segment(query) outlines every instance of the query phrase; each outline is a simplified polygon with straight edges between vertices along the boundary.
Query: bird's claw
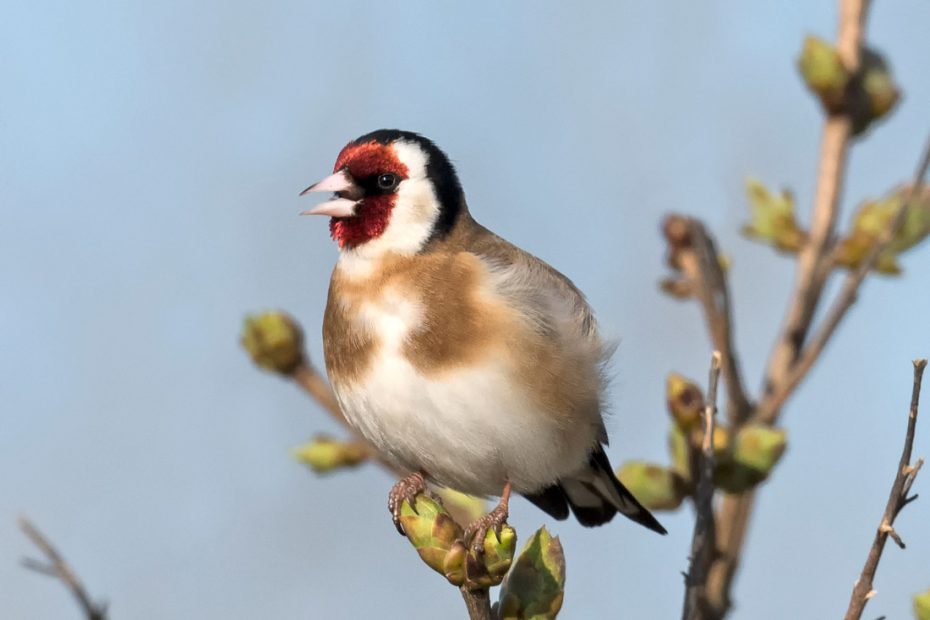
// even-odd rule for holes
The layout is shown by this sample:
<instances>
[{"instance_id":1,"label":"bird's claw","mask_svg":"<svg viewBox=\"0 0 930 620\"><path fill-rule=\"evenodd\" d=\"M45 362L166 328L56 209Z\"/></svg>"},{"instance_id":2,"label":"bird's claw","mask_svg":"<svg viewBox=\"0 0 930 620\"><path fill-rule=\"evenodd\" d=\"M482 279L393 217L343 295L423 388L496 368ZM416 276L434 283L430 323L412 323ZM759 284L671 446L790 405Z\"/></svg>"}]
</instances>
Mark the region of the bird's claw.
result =
<instances>
[{"instance_id":1,"label":"bird's claw","mask_svg":"<svg viewBox=\"0 0 930 620\"><path fill-rule=\"evenodd\" d=\"M464 535L464 541L471 544L471 548L477 557L483 556L484 552L484 542L489 530L493 530L498 542L501 542L502 528L506 523L509 513L507 504L501 503L496 506L493 510L478 519L467 526Z\"/></svg>"},{"instance_id":2,"label":"bird's claw","mask_svg":"<svg viewBox=\"0 0 930 620\"><path fill-rule=\"evenodd\" d=\"M427 485L424 477L421 473L417 472L398 481L392 488L389 494L388 507L392 515L393 522L399 534L405 536L406 533L400 520L402 506L405 500L412 510L416 513L416 498L419 494L427 491Z\"/></svg>"}]
</instances>

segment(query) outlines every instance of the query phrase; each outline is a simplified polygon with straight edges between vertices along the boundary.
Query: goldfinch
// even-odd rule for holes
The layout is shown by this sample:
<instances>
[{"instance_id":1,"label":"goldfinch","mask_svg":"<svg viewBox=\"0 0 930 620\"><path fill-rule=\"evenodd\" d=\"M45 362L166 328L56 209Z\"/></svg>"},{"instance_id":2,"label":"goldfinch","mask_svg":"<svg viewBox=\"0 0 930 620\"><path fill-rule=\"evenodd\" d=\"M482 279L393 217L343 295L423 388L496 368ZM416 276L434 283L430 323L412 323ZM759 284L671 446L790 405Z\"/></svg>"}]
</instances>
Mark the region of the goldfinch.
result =
<instances>
[{"instance_id":1,"label":"goldfinch","mask_svg":"<svg viewBox=\"0 0 930 620\"><path fill-rule=\"evenodd\" d=\"M517 492L558 520L572 513L585 527L606 524L617 512L662 535L667 531L616 478L603 448L608 440L603 419L605 388L604 366L611 350L599 336L596 321L581 292L561 273L478 224L471 216L456 171L447 156L430 140L413 132L386 129L372 132L349 143L337 156L333 174L301 192L329 192L333 197L303 213L330 216L329 229L341 252L331 278L323 326L324 365L346 419L386 457L410 475L393 487L388 504L399 532L400 504L426 489L427 481L473 495L502 497L496 508L465 530L478 549L489 527L499 528L507 517L510 492Z\"/></svg>"}]
</instances>

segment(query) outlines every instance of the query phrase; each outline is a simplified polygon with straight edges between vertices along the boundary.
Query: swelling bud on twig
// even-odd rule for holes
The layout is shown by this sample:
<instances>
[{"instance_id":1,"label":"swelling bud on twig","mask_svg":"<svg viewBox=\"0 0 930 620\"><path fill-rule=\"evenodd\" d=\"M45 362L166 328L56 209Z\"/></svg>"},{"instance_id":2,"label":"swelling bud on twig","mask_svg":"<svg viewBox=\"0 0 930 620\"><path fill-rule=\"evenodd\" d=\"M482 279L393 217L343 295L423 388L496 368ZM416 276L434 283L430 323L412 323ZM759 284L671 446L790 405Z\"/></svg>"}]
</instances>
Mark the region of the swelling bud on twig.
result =
<instances>
[{"instance_id":1,"label":"swelling bud on twig","mask_svg":"<svg viewBox=\"0 0 930 620\"><path fill-rule=\"evenodd\" d=\"M499 540L493 528L489 529L485 536L482 556L477 556L471 548L464 556L464 579L461 585L470 590L485 589L500 584L510 568L514 558L516 541L516 532L507 524L502 526ZM456 548L456 555L460 553ZM463 544L459 542L457 546Z\"/></svg>"},{"instance_id":2,"label":"swelling bud on twig","mask_svg":"<svg viewBox=\"0 0 930 620\"><path fill-rule=\"evenodd\" d=\"M679 374L671 373L667 376L666 389L666 397L668 409L677 426L683 430L689 430L699 423L704 407L704 398L703 393L697 385Z\"/></svg>"},{"instance_id":3,"label":"swelling bud on twig","mask_svg":"<svg viewBox=\"0 0 930 620\"><path fill-rule=\"evenodd\" d=\"M805 38L803 47L797 62L799 70L807 86L818 98L828 113L841 112L845 105L847 87L851 77L849 72L843 64L835 48L828 42L815 36L809 36Z\"/></svg>"},{"instance_id":4,"label":"swelling bud on twig","mask_svg":"<svg viewBox=\"0 0 930 620\"><path fill-rule=\"evenodd\" d=\"M323 436L317 436L312 440L293 449L292 454L300 462L307 465L317 473L327 473L337 469L356 466L367 460L368 452L366 446L357 442L346 442Z\"/></svg>"},{"instance_id":5,"label":"swelling bud on twig","mask_svg":"<svg viewBox=\"0 0 930 620\"><path fill-rule=\"evenodd\" d=\"M679 506L687 492L685 480L674 471L657 464L640 461L628 461L622 465L616 473L619 480L639 500L642 505L651 510L673 510Z\"/></svg>"},{"instance_id":6,"label":"swelling bud on twig","mask_svg":"<svg viewBox=\"0 0 930 620\"><path fill-rule=\"evenodd\" d=\"M669 430L667 443L672 462L671 469L687 483L690 483L692 476L692 451L689 444L689 440L684 433L678 426L672 425Z\"/></svg>"},{"instance_id":7,"label":"swelling bud on twig","mask_svg":"<svg viewBox=\"0 0 930 620\"><path fill-rule=\"evenodd\" d=\"M926 592L915 595L913 599L913 608L915 620L930 620L930 590L926 591Z\"/></svg>"},{"instance_id":8,"label":"swelling bud on twig","mask_svg":"<svg viewBox=\"0 0 930 620\"><path fill-rule=\"evenodd\" d=\"M862 67L859 74L861 78L857 84L860 90L856 94L860 104L853 107L853 135L859 135L864 131L875 121L887 115L899 100L900 94L891 74L890 69L885 59L878 53L873 50L863 49Z\"/></svg>"},{"instance_id":9,"label":"swelling bud on twig","mask_svg":"<svg viewBox=\"0 0 930 620\"><path fill-rule=\"evenodd\" d=\"M402 504L400 521L407 537L425 563L437 572L446 575L446 556L456 543L462 539L463 530L440 504L423 494L416 496L416 512L406 501Z\"/></svg>"},{"instance_id":10,"label":"swelling bud on twig","mask_svg":"<svg viewBox=\"0 0 930 620\"><path fill-rule=\"evenodd\" d=\"M778 250L795 253L806 243L807 235L799 226L796 220L793 195L786 189L776 196L757 180L750 178L745 181L750 210L751 221L742 228L743 234L773 246Z\"/></svg>"},{"instance_id":11,"label":"swelling bud on twig","mask_svg":"<svg viewBox=\"0 0 930 620\"><path fill-rule=\"evenodd\" d=\"M786 447L786 434L785 430L758 425L752 425L742 428L736 435L733 451L733 458L734 462L756 472L764 478L768 476L783 454Z\"/></svg>"},{"instance_id":12,"label":"swelling bud on twig","mask_svg":"<svg viewBox=\"0 0 930 620\"><path fill-rule=\"evenodd\" d=\"M558 537L552 538L547 529L543 527L536 531L524 547L502 587L499 599L499 613L501 620L521 620L525 619L544 620L554 619L561 608L564 596L565 568L564 556Z\"/></svg>"},{"instance_id":13,"label":"swelling bud on twig","mask_svg":"<svg viewBox=\"0 0 930 620\"><path fill-rule=\"evenodd\" d=\"M837 264L855 270L866 257L873 246L879 242L904 204L911 188L903 186L882 200L864 202L854 216L850 233L840 242L836 256ZM930 234L930 190L924 190L909 207L902 226L884 251L878 256L874 268L879 273L894 275L899 274L901 269L897 261L897 256L921 242Z\"/></svg>"},{"instance_id":14,"label":"swelling bud on twig","mask_svg":"<svg viewBox=\"0 0 930 620\"><path fill-rule=\"evenodd\" d=\"M240 341L255 363L264 369L286 375L290 375L304 362L303 349L303 335L301 329L293 319L285 313L273 311L245 317Z\"/></svg>"}]
</instances>

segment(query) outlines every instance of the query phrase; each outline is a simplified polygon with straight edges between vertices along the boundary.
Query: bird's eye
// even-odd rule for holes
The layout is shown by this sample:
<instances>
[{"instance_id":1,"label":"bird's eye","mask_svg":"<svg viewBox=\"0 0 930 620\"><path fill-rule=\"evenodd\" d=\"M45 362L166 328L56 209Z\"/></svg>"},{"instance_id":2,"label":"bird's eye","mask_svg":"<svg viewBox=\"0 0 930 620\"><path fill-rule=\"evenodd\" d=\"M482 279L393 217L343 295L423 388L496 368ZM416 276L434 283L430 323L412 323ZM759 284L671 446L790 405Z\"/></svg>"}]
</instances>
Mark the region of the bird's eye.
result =
<instances>
[{"instance_id":1,"label":"bird's eye","mask_svg":"<svg viewBox=\"0 0 930 620\"><path fill-rule=\"evenodd\" d=\"M386 191L393 190L399 182L399 179L397 175L390 173L379 174L377 178L378 189Z\"/></svg>"}]
</instances>

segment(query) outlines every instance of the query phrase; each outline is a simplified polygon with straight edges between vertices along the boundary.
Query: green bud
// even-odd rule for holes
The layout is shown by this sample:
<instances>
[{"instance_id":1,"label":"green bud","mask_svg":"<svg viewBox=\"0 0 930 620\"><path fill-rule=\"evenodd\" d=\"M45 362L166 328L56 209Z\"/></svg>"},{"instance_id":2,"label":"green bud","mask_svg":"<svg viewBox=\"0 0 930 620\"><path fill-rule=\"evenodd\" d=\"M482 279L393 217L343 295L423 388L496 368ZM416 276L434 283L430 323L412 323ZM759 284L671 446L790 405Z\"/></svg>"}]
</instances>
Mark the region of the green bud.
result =
<instances>
[{"instance_id":1,"label":"green bud","mask_svg":"<svg viewBox=\"0 0 930 620\"><path fill-rule=\"evenodd\" d=\"M515 551L516 539L516 533L510 526L505 524L501 530L500 541L493 529L488 530L483 543L484 554L479 557L471 550L466 554L464 563L465 573L464 585L469 589L482 589L492 587L500 584L512 564Z\"/></svg>"},{"instance_id":2,"label":"green bud","mask_svg":"<svg viewBox=\"0 0 930 620\"><path fill-rule=\"evenodd\" d=\"M805 38L803 49L798 59L798 68L807 86L819 99L828 113L834 113L842 110L845 102L846 89L850 79L850 74L843 64L835 48L829 43L815 36L809 36Z\"/></svg>"},{"instance_id":3,"label":"green bud","mask_svg":"<svg viewBox=\"0 0 930 620\"><path fill-rule=\"evenodd\" d=\"M704 397L700 388L694 383L676 373L670 373L667 378L666 387L666 396L668 409L677 426L683 430L689 430L699 423L704 407Z\"/></svg>"},{"instance_id":4,"label":"green bud","mask_svg":"<svg viewBox=\"0 0 930 620\"><path fill-rule=\"evenodd\" d=\"M642 461L627 461L617 472L617 477L644 506L651 510L671 510L677 508L681 503L686 493L686 485L684 480L673 471L659 465Z\"/></svg>"},{"instance_id":5,"label":"green bud","mask_svg":"<svg viewBox=\"0 0 930 620\"><path fill-rule=\"evenodd\" d=\"M564 556L558 537L552 538L544 527L538 530L526 544L502 586L499 599L500 620L520 620L524 619L545 620L554 619L561 608L564 594L565 570Z\"/></svg>"},{"instance_id":6,"label":"green bud","mask_svg":"<svg viewBox=\"0 0 930 620\"><path fill-rule=\"evenodd\" d=\"M806 243L807 235L799 226L795 217L794 202L792 193L784 189L779 195L773 194L758 181L750 178L745 181L751 216L751 221L742 228L743 234L769 244L782 251L796 253Z\"/></svg>"},{"instance_id":7,"label":"green bud","mask_svg":"<svg viewBox=\"0 0 930 620\"><path fill-rule=\"evenodd\" d=\"M464 583L465 577L465 562L468 551L462 540L459 540L454 543L443 559L443 566L441 571L449 582L456 586L460 586Z\"/></svg>"},{"instance_id":8,"label":"green bud","mask_svg":"<svg viewBox=\"0 0 930 620\"><path fill-rule=\"evenodd\" d=\"M457 522L462 523L470 523L478 519L486 513L486 502L479 498L446 488L440 488L437 492L441 499L444 506Z\"/></svg>"},{"instance_id":9,"label":"green bud","mask_svg":"<svg viewBox=\"0 0 930 620\"><path fill-rule=\"evenodd\" d=\"M406 534L423 561L434 570L443 575L447 575L446 556L456 542L462 538L463 532L461 528L441 505L425 495L421 494L416 497L416 513L406 501L402 503L400 520Z\"/></svg>"},{"instance_id":10,"label":"green bud","mask_svg":"<svg viewBox=\"0 0 930 620\"><path fill-rule=\"evenodd\" d=\"M913 606L914 616L916 620L930 620L930 590L926 591L926 592L915 595L913 599Z\"/></svg>"},{"instance_id":11,"label":"green bud","mask_svg":"<svg viewBox=\"0 0 930 620\"><path fill-rule=\"evenodd\" d=\"M882 233L888 229L909 194L910 188L904 187L877 201L867 201L860 206L853 218L852 230L840 243L837 255L837 264L855 270L869 253L872 247L879 242ZM930 190L926 190L910 205L902 226L885 250L879 255L874 268L876 272L893 275L898 274L902 271L897 262L897 256L921 242L930 234Z\"/></svg>"},{"instance_id":12,"label":"green bud","mask_svg":"<svg viewBox=\"0 0 930 620\"><path fill-rule=\"evenodd\" d=\"M356 466L367 460L368 452L364 445L357 442L345 442L336 440L332 438L320 435L312 440L293 449L292 454L300 462L307 465L317 473L327 473L336 469Z\"/></svg>"},{"instance_id":13,"label":"green bud","mask_svg":"<svg viewBox=\"0 0 930 620\"><path fill-rule=\"evenodd\" d=\"M770 473L786 449L786 431L760 425L751 425L743 428L737 433L733 453L734 462L758 473L764 478Z\"/></svg>"},{"instance_id":14,"label":"green bud","mask_svg":"<svg viewBox=\"0 0 930 620\"><path fill-rule=\"evenodd\" d=\"M284 312L266 312L256 316L247 316L244 321L240 341L257 365L270 371L288 375L304 362L303 351L303 334L296 322Z\"/></svg>"},{"instance_id":15,"label":"green bud","mask_svg":"<svg viewBox=\"0 0 930 620\"><path fill-rule=\"evenodd\" d=\"M668 447L672 461L672 469L683 481L687 482L691 480L691 453L688 440L683 431L677 425L672 425L668 434Z\"/></svg>"}]
</instances>

